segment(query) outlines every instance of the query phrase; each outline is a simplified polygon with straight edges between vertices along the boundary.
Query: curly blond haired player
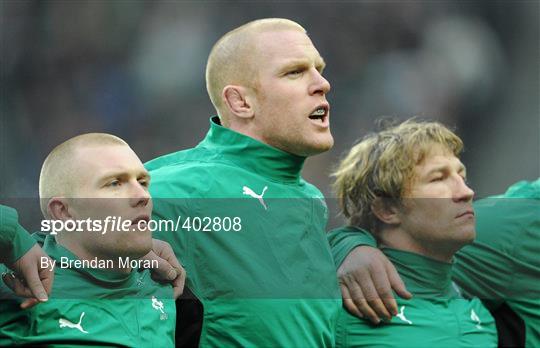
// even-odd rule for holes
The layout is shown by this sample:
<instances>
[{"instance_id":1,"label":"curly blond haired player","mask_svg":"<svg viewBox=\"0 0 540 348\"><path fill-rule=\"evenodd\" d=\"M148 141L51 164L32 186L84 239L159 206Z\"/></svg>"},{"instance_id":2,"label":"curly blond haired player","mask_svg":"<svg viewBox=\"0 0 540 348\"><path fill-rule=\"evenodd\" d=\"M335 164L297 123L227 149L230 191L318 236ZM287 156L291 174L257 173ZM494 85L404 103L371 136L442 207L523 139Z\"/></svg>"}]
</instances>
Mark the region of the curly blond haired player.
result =
<instances>
[{"instance_id":1,"label":"curly blond haired player","mask_svg":"<svg viewBox=\"0 0 540 348\"><path fill-rule=\"evenodd\" d=\"M409 120L400 124L369 135L352 148L336 169L334 186L344 214L350 225L329 234L336 263L339 267L348 253L334 241L337 235L362 233L362 228L371 231L384 254L393 264L413 296L410 300L398 299L399 312L390 320L375 326L366 319L361 319L342 309L338 325L337 346L350 347L413 347L431 347L438 346L469 347L473 346L494 347L498 343L494 319L478 299L468 300L462 297L451 281L454 254L464 246L472 242L475 236L475 221L472 201L474 193L466 184L466 170L459 158L463 145L459 137L439 123ZM342 278L342 292L345 303L362 296L360 287L352 285Z\"/></svg>"}]
</instances>

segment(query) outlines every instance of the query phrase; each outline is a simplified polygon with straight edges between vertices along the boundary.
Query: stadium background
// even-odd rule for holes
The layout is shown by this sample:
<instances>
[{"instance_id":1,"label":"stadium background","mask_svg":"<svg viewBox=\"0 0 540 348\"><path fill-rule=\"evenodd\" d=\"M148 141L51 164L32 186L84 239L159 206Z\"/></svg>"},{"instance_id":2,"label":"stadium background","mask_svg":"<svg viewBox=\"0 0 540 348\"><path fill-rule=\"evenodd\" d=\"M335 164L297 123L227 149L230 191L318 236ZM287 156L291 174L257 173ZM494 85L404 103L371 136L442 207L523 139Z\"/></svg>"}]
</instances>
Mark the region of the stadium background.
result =
<instances>
[{"instance_id":1,"label":"stadium background","mask_svg":"<svg viewBox=\"0 0 540 348\"><path fill-rule=\"evenodd\" d=\"M456 129L467 146L462 159L468 168L470 184L479 197L503 192L512 183L521 179L536 179L540 174L539 1L369 1L317 2L175 1L24 1L0 0L1 69L0 132L0 201L20 209L22 222L31 230L39 224L38 181L40 166L47 153L57 144L77 134L96 131L113 133L125 139L145 162L161 154L195 146L208 129L208 119L214 112L204 86L204 72L207 56L214 42L227 31L250 20L265 17L284 17L297 21L305 27L328 64L324 74L333 86L328 98L331 103L331 128L336 141L334 149L306 161L304 176L331 198L328 175L340 156L359 138L375 127L374 120L382 116L405 118L416 115L438 120ZM334 217L331 227L340 222Z\"/></svg>"}]
</instances>

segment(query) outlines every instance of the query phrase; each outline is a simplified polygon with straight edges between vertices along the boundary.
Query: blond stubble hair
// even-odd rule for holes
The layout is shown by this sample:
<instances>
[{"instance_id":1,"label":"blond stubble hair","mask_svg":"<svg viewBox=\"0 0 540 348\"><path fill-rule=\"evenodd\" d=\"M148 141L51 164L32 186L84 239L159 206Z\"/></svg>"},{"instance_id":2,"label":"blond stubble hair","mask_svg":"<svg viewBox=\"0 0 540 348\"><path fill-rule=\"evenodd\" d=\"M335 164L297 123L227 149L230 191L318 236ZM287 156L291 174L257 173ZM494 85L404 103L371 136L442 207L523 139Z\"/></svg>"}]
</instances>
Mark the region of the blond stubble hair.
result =
<instances>
[{"instance_id":1,"label":"blond stubble hair","mask_svg":"<svg viewBox=\"0 0 540 348\"><path fill-rule=\"evenodd\" d=\"M273 31L294 30L300 31L306 34L306 30L302 26L295 22L287 19L277 18L268 18L249 22L227 33L216 42L212 49L208 58L206 69L206 85L209 96L224 126L228 126L229 122L227 118L228 114L224 109L224 104L222 98L222 93L225 86L230 85L240 85L252 88L256 88L258 79L257 68L255 63L257 59L257 35L263 32Z\"/></svg>"},{"instance_id":2,"label":"blond stubble hair","mask_svg":"<svg viewBox=\"0 0 540 348\"><path fill-rule=\"evenodd\" d=\"M45 218L50 218L48 211L48 203L51 198L56 197L72 197L78 185L77 177L78 176L76 156L77 150L83 147L87 147L109 145L114 145L129 146L125 141L120 138L110 134L102 133L87 133L69 139L54 148L46 158L42 166L40 174L39 183L40 209Z\"/></svg>"}]
</instances>

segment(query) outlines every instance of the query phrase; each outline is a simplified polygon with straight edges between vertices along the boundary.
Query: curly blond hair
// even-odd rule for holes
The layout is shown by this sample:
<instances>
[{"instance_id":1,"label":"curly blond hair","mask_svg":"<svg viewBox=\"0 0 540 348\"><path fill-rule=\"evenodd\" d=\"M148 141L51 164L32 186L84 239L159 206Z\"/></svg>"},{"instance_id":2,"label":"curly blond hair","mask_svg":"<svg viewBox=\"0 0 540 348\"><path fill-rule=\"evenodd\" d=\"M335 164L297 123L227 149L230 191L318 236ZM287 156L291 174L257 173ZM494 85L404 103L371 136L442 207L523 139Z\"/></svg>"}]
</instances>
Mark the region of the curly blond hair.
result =
<instances>
[{"instance_id":1,"label":"curly blond hair","mask_svg":"<svg viewBox=\"0 0 540 348\"><path fill-rule=\"evenodd\" d=\"M332 175L335 179L333 187L344 215L349 220L349 224L374 231L378 229L378 220L372 213L372 204L376 198L382 198L387 203L398 205L402 204L402 198L413 177L414 167L422 162L431 149L436 145L441 146L457 156L463 151L463 143L460 138L445 126L437 122L420 121L413 118L397 125L388 127L378 132L369 134L353 147L339 164Z\"/></svg>"}]
</instances>

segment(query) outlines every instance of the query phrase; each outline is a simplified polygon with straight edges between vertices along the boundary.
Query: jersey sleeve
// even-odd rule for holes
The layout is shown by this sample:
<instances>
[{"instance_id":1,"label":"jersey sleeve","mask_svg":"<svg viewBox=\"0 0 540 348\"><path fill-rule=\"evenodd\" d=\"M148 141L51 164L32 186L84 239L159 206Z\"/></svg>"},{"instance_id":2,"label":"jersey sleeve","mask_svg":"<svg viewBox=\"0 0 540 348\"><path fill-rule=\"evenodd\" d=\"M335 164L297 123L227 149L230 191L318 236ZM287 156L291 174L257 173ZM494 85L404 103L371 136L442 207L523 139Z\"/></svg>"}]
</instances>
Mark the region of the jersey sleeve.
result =
<instances>
[{"instance_id":1,"label":"jersey sleeve","mask_svg":"<svg viewBox=\"0 0 540 348\"><path fill-rule=\"evenodd\" d=\"M6 206L0 205L0 262L8 264L12 264L25 254L36 242L24 228L19 224L17 211L14 209Z\"/></svg>"},{"instance_id":2,"label":"jersey sleeve","mask_svg":"<svg viewBox=\"0 0 540 348\"><path fill-rule=\"evenodd\" d=\"M536 281L540 270L540 262L537 256L540 252L539 244L537 240L540 230L540 211L539 200L533 199L497 197L484 199L475 203L475 209L477 217L477 238L473 244L465 247L456 255L457 262L454 271L453 278L464 291L466 296L476 296L492 304L501 303L508 299L537 297L540 291Z\"/></svg>"},{"instance_id":3,"label":"jersey sleeve","mask_svg":"<svg viewBox=\"0 0 540 348\"><path fill-rule=\"evenodd\" d=\"M333 230L328 232L327 236L331 249L336 268L338 268L349 253L356 247L364 245L373 247L377 246L376 240L368 231L353 227L346 227Z\"/></svg>"}]
</instances>

